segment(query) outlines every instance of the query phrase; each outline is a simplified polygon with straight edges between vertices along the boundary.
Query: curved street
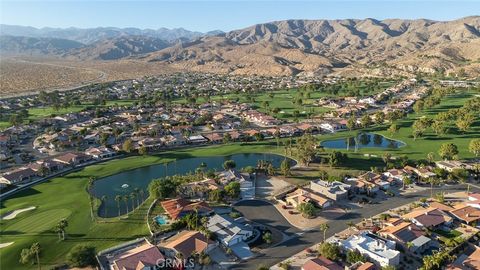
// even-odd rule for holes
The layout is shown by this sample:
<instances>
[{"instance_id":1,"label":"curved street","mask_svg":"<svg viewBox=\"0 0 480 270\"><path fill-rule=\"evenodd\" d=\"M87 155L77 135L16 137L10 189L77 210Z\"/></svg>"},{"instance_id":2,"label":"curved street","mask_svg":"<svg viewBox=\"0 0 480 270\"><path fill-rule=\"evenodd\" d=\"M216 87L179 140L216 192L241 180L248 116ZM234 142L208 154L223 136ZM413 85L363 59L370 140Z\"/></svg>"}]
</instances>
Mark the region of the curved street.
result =
<instances>
[{"instance_id":1,"label":"curved street","mask_svg":"<svg viewBox=\"0 0 480 270\"><path fill-rule=\"evenodd\" d=\"M297 253L322 241L323 237L323 233L318 229L303 231L292 226L288 222L271 203L263 200L249 200L242 201L235 205L235 209L242 213L246 218L254 222L271 226L285 233L289 238L283 242L274 246L264 250L255 257L243 262L234 265L231 269L257 269L261 266L271 266L288 258ZM363 218L369 218L391 209L399 207L418 200L423 197L430 197L430 189L425 190L404 195L393 197L381 203L373 205L368 205L350 212L336 220L328 221L329 227L327 233L327 237L331 237L335 234L347 229L347 222L359 223ZM462 184L434 188L434 191L442 191L448 193L466 191L466 185ZM480 188L471 185L470 192L480 191Z\"/></svg>"}]
</instances>

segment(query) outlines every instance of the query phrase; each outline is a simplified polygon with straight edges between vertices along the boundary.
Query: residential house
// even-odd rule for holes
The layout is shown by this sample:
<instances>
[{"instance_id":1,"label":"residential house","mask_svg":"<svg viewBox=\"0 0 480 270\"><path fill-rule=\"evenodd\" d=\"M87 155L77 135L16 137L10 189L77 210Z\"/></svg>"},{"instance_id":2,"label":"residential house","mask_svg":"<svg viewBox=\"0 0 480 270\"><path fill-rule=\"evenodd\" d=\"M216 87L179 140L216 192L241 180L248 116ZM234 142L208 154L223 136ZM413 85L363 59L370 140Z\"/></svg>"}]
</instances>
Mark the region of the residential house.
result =
<instances>
[{"instance_id":1,"label":"residential house","mask_svg":"<svg viewBox=\"0 0 480 270\"><path fill-rule=\"evenodd\" d=\"M465 203L468 205L474 207L478 209L480 209L480 193L471 193L469 194L468 195L468 201Z\"/></svg>"},{"instance_id":2,"label":"residential house","mask_svg":"<svg viewBox=\"0 0 480 270\"><path fill-rule=\"evenodd\" d=\"M338 181L330 182L319 179L320 180L311 181L310 184L310 189L313 191L323 195L335 201L347 199L350 188L350 184L343 183Z\"/></svg>"},{"instance_id":3,"label":"residential house","mask_svg":"<svg viewBox=\"0 0 480 270\"><path fill-rule=\"evenodd\" d=\"M296 206L297 208L300 204L309 202L318 207L325 208L330 207L333 203L331 200L321 195L306 189L299 187L301 188L298 188L294 191L286 195L285 202L286 200L287 205L290 205L296 208Z\"/></svg>"},{"instance_id":4,"label":"residential house","mask_svg":"<svg viewBox=\"0 0 480 270\"><path fill-rule=\"evenodd\" d=\"M28 165L28 167L35 171L35 172L41 176L41 171L44 170L46 171L46 174L58 171L62 169L63 169L63 164L59 162L49 158L47 159L37 160L37 161Z\"/></svg>"},{"instance_id":5,"label":"residential house","mask_svg":"<svg viewBox=\"0 0 480 270\"><path fill-rule=\"evenodd\" d=\"M394 241L405 248L408 248L406 243L411 243L414 245L410 248L412 252L418 252L419 254L429 248L430 238L425 237L425 232L419 227L413 223L409 222L402 221L398 222L394 222L394 224L387 226L378 231L378 234L386 238Z\"/></svg>"},{"instance_id":6,"label":"residential house","mask_svg":"<svg viewBox=\"0 0 480 270\"><path fill-rule=\"evenodd\" d=\"M192 135L187 138L188 143L193 144L203 144L208 142L208 141L204 136L200 135Z\"/></svg>"},{"instance_id":7,"label":"residential house","mask_svg":"<svg viewBox=\"0 0 480 270\"><path fill-rule=\"evenodd\" d=\"M320 124L320 128L328 132L333 133L337 132L338 131L344 130L347 128L346 123L340 122L336 122L330 121L332 122L324 122Z\"/></svg>"},{"instance_id":8,"label":"residential house","mask_svg":"<svg viewBox=\"0 0 480 270\"><path fill-rule=\"evenodd\" d=\"M162 243L160 247L168 257L179 257L178 254L182 254L181 257L186 258L190 257L194 253L198 254L203 253L207 253L212 250L215 246L215 244L204 236L203 234L197 231L183 231L170 238L164 243Z\"/></svg>"},{"instance_id":9,"label":"residential house","mask_svg":"<svg viewBox=\"0 0 480 270\"><path fill-rule=\"evenodd\" d=\"M227 170L220 172L219 176L222 183L226 184L229 182L234 181L239 182L241 194L240 194L242 199L250 199L254 198L255 194L255 191L253 182L249 174L247 173L241 173L237 170L231 169L232 170Z\"/></svg>"},{"instance_id":10,"label":"residential house","mask_svg":"<svg viewBox=\"0 0 480 270\"><path fill-rule=\"evenodd\" d=\"M312 259L309 260L304 263L301 269L304 270L341 270L345 269L343 268L336 263L322 256L319 256L319 257Z\"/></svg>"},{"instance_id":11,"label":"residential house","mask_svg":"<svg viewBox=\"0 0 480 270\"><path fill-rule=\"evenodd\" d=\"M454 210L450 211L450 215L451 214L457 219L467 224L474 224L476 225L480 219L480 209L471 206L467 204L459 204L454 207Z\"/></svg>"},{"instance_id":12,"label":"residential house","mask_svg":"<svg viewBox=\"0 0 480 270\"><path fill-rule=\"evenodd\" d=\"M402 182L404 177L407 176L407 175L404 170L400 169L391 169L383 173L383 175L389 178L393 178L398 181L401 182Z\"/></svg>"},{"instance_id":13,"label":"residential house","mask_svg":"<svg viewBox=\"0 0 480 270\"><path fill-rule=\"evenodd\" d=\"M480 247L476 246L474 246L474 250L462 263L462 265L468 269L480 269Z\"/></svg>"},{"instance_id":14,"label":"residential house","mask_svg":"<svg viewBox=\"0 0 480 270\"><path fill-rule=\"evenodd\" d=\"M237 223L233 221L226 217L215 214L209 218L207 229L216 235L218 240L226 247L230 247L245 241L253 235L253 229L252 227Z\"/></svg>"},{"instance_id":15,"label":"residential house","mask_svg":"<svg viewBox=\"0 0 480 270\"><path fill-rule=\"evenodd\" d=\"M103 147L91 147L86 150L85 153L86 154L93 157L95 159L101 159L113 157L116 153L110 149L106 147L102 146Z\"/></svg>"},{"instance_id":16,"label":"residential house","mask_svg":"<svg viewBox=\"0 0 480 270\"><path fill-rule=\"evenodd\" d=\"M187 183L183 185L182 184L181 191L183 197L192 198L206 198L209 192L213 190L217 190L222 188L222 186L217 183L215 179L205 179L205 180Z\"/></svg>"},{"instance_id":17,"label":"residential house","mask_svg":"<svg viewBox=\"0 0 480 270\"><path fill-rule=\"evenodd\" d=\"M177 198L179 199L174 199L163 201L162 200L161 205L165 211L172 220L176 220L190 213L198 213L199 216L207 216L214 212L213 211L206 202L191 202L182 198Z\"/></svg>"},{"instance_id":18,"label":"residential house","mask_svg":"<svg viewBox=\"0 0 480 270\"><path fill-rule=\"evenodd\" d=\"M415 209L409 213L403 215L403 218L411 221L416 225L422 228L437 228L443 226L450 226L453 220L450 216L441 210L437 208L433 207L424 208L420 207Z\"/></svg>"},{"instance_id":19,"label":"residential house","mask_svg":"<svg viewBox=\"0 0 480 270\"><path fill-rule=\"evenodd\" d=\"M75 166L86 162L92 159L91 158L91 157L85 154L81 153L76 153L70 152L54 157L55 162L56 161L62 163L66 165Z\"/></svg>"},{"instance_id":20,"label":"residential house","mask_svg":"<svg viewBox=\"0 0 480 270\"><path fill-rule=\"evenodd\" d=\"M379 191L380 187L377 185L363 179L354 178L350 178L346 180L351 184L351 189L354 193L367 194L373 194Z\"/></svg>"},{"instance_id":21,"label":"residential house","mask_svg":"<svg viewBox=\"0 0 480 270\"><path fill-rule=\"evenodd\" d=\"M0 176L0 183L2 183L8 185L14 185L19 184L23 182L29 181L37 175L35 171L28 167L20 167L6 172L1 175Z\"/></svg>"},{"instance_id":22,"label":"residential house","mask_svg":"<svg viewBox=\"0 0 480 270\"><path fill-rule=\"evenodd\" d=\"M395 242L390 240L385 239L375 235L369 232L363 232L358 235L349 236L346 240L340 241L340 246L348 250L356 250L376 264L380 266L397 266L400 262L400 252L395 249Z\"/></svg>"},{"instance_id":23,"label":"residential house","mask_svg":"<svg viewBox=\"0 0 480 270\"><path fill-rule=\"evenodd\" d=\"M223 141L223 136L219 133L207 133L209 134L204 134L205 137L212 143L222 143Z\"/></svg>"},{"instance_id":24,"label":"residential house","mask_svg":"<svg viewBox=\"0 0 480 270\"><path fill-rule=\"evenodd\" d=\"M125 249L121 250L118 253L108 257L108 261L110 270L154 270L158 269L157 264L165 258L156 246L149 243L145 239L145 243L142 245L134 247L129 247Z\"/></svg>"},{"instance_id":25,"label":"residential house","mask_svg":"<svg viewBox=\"0 0 480 270\"><path fill-rule=\"evenodd\" d=\"M361 180L363 180L374 184L380 188L378 189L387 190L390 188L390 182L384 180L384 179L383 175L377 173L371 172L366 172L366 173L359 176L357 177Z\"/></svg>"},{"instance_id":26,"label":"residential house","mask_svg":"<svg viewBox=\"0 0 480 270\"><path fill-rule=\"evenodd\" d=\"M358 262L345 269L352 270L375 270L376 268L374 264L370 262Z\"/></svg>"},{"instance_id":27,"label":"residential house","mask_svg":"<svg viewBox=\"0 0 480 270\"><path fill-rule=\"evenodd\" d=\"M449 172L451 172L458 169L471 169L471 167L470 165L460 161L454 160L446 160L442 161L439 161L435 162L436 166L441 169L443 169Z\"/></svg>"}]
</instances>

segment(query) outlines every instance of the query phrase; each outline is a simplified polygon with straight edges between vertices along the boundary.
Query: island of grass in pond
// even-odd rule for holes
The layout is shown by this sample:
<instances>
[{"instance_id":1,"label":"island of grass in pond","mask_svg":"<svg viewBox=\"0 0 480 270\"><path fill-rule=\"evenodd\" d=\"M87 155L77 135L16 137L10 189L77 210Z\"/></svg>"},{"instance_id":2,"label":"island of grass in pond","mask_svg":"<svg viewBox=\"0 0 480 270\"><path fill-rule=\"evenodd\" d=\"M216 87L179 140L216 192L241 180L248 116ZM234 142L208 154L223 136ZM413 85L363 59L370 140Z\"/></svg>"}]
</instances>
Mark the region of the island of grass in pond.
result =
<instances>
[{"instance_id":1,"label":"island of grass in pond","mask_svg":"<svg viewBox=\"0 0 480 270\"><path fill-rule=\"evenodd\" d=\"M131 210L136 201L140 201L147 197L147 188L149 184L153 179L176 175L184 175L191 172L193 173L202 163L206 164L206 170L212 169L216 171L222 170L223 163L227 160L235 160L237 170L249 166L255 167L260 160L270 161L274 167L278 168L284 159L288 159L292 166L296 163L294 160L286 158L280 155L264 153L246 153L244 154L236 154L228 156L216 156L187 158L164 164L158 164L127 171L99 179L93 183L92 194L97 198L106 198L103 202L99 210L99 215L108 217L117 216L119 212L123 214ZM138 195L134 199L130 198L132 192L141 190L145 196ZM121 200L116 202L115 198L121 195Z\"/></svg>"},{"instance_id":2,"label":"island of grass in pond","mask_svg":"<svg viewBox=\"0 0 480 270\"><path fill-rule=\"evenodd\" d=\"M371 148L394 149L399 148L406 145L405 143L387 138L379 134L371 133L361 133L356 136L351 136L351 137L335 139L323 141L320 145L325 148L340 149L346 149Z\"/></svg>"}]
</instances>

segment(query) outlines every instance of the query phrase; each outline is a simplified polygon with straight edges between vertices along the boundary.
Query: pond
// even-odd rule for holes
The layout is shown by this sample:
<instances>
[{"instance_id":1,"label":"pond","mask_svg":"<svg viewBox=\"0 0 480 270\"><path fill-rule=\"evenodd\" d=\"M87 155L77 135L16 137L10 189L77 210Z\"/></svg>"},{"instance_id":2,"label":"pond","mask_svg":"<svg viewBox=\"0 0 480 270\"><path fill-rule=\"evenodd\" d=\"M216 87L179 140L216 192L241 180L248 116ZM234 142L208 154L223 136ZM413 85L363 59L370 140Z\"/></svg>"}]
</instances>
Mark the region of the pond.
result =
<instances>
[{"instance_id":1,"label":"pond","mask_svg":"<svg viewBox=\"0 0 480 270\"><path fill-rule=\"evenodd\" d=\"M240 169L249 166L256 166L259 160L263 160L270 161L275 168L278 168L285 157L280 155L271 154L249 153L244 154L236 154L228 156L220 156L200 157L181 159L168 163L151 165L127 171L99 179L93 183L92 192L95 197L100 199L103 195L107 197L106 201L101 206L98 214L103 217L107 217L118 216L119 208L114 198L118 195L122 196L122 200L119 202L121 214L125 214L128 208L130 212L133 204L137 205L137 198L131 199L124 201L124 196L130 196L136 190L144 196L138 195L138 201L148 198L148 185L154 179L172 175L192 173L203 163L207 165L206 170L213 169L217 171L223 170L223 163L227 160L234 160L236 164L236 168ZM287 158L293 166L295 161Z\"/></svg>"},{"instance_id":2,"label":"pond","mask_svg":"<svg viewBox=\"0 0 480 270\"><path fill-rule=\"evenodd\" d=\"M323 141L320 145L326 148L341 149L345 149L352 150L360 148L371 148L394 149L399 148L406 145L403 142L387 138L379 134L371 133L361 133L356 136L349 137Z\"/></svg>"}]
</instances>

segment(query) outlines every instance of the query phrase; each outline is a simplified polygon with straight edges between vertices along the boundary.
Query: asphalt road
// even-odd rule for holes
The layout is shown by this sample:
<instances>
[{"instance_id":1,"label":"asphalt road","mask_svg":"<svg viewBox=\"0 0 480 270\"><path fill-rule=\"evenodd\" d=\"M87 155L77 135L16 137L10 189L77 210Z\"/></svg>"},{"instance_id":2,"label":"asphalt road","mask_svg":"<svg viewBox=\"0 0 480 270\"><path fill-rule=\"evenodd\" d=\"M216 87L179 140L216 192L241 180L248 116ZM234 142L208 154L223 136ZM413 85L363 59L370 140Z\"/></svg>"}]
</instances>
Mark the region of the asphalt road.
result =
<instances>
[{"instance_id":1,"label":"asphalt road","mask_svg":"<svg viewBox=\"0 0 480 270\"><path fill-rule=\"evenodd\" d=\"M267 225L272 226L285 233L290 238L274 247L263 250L261 254L256 257L234 265L231 269L257 269L261 266L271 266L286 259L299 252L323 240L323 233L318 229L303 231L292 226L288 222L278 211L273 205L265 201L259 200L241 201L234 207L248 219L254 222ZM328 222L330 228L327 230L327 238L348 228L347 223L351 221L355 223L359 222L364 218L368 218L389 210L418 200L423 197L430 197L430 189L390 198L382 203L369 205L352 211L338 219ZM466 185L456 185L454 186L445 186L433 190L449 193L461 191L466 191ZM470 192L480 191L480 188L470 186Z\"/></svg>"}]
</instances>

